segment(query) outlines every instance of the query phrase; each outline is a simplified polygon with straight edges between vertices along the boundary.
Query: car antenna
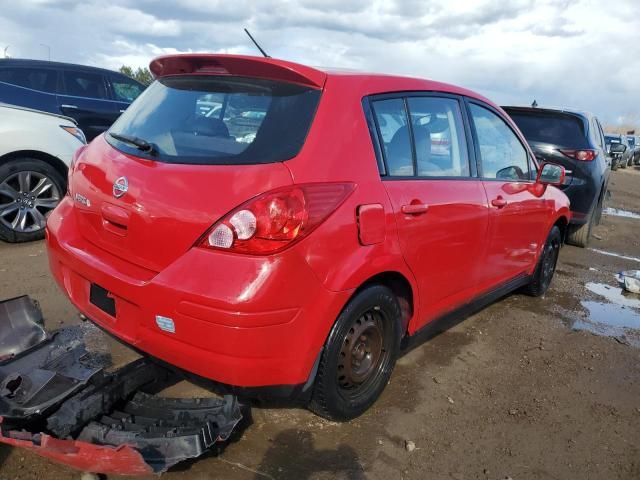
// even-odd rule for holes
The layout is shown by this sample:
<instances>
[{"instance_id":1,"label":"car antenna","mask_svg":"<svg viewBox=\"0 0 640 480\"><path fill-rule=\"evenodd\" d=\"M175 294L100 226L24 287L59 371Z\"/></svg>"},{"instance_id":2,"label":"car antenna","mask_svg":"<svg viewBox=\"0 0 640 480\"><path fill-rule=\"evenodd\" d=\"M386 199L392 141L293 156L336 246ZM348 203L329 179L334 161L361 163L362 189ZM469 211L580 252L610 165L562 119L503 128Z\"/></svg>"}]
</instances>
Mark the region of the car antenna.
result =
<instances>
[{"instance_id":1,"label":"car antenna","mask_svg":"<svg viewBox=\"0 0 640 480\"><path fill-rule=\"evenodd\" d=\"M261 47L250 33L245 27L244 29L245 33L248 35L251 40L259 50L265 58L271 58Z\"/></svg>"},{"instance_id":2,"label":"car antenna","mask_svg":"<svg viewBox=\"0 0 640 480\"><path fill-rule=\"evenodd\" d=\"M536 100L534 98L533 104L532 102L531 107L535 108L538 107L538 104Z\"/></svg>"}]
</instances>

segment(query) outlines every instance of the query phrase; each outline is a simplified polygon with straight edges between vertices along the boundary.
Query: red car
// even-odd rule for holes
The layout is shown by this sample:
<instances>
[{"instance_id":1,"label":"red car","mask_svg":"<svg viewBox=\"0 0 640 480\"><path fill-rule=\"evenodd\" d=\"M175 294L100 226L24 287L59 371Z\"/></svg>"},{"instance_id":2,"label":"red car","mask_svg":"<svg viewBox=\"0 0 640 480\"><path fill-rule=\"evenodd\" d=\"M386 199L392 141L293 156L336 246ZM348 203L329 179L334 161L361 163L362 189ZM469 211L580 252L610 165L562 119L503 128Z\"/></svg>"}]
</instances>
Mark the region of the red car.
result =
<instances>
[{"instance_id":1,"label":"red car","mask_svg":"<svg viewBox=\"0 0 640 480\"><path fill-rule=\"evenodd\" d=\"M280 60L230 55L189 54L160 57L149 65L157 79L107 132L77 153L69 174L68 194L48 219L47 233L50 267L61 288L84 315L115 336L151 356L246 395L279 395L308 397L310 408L322 416L342 420L354 418L371 406L386 386L399 353L419 333L437 330L441 320L481 306L519 287L539 296L549 287L570 214L568 198L551 184L561 184L565 170L549 163L540 169L519 130L498 106L471 91L434 81L393 76L324 71Z\"/></svg>"}]
</instances>

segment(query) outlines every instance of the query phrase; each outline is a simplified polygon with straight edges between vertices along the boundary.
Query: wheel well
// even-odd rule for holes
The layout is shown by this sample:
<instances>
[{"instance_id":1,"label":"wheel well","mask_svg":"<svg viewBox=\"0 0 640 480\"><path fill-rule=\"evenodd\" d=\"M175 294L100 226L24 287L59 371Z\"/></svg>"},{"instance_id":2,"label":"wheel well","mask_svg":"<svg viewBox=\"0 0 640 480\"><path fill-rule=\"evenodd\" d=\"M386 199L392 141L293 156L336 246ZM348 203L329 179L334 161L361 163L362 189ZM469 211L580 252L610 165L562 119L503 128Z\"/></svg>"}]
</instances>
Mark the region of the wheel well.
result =
<instances>
[{"instance_id":1,"label":"wheel well","mask_svg":"<svg viewBox=\"0 0 640 480\"><path fill-rule=\"evenodd\" d=\"M6 154L0 158L0 164L3 164L12 160L23 158L32 158L40 160L49 164L59 172L66 184L68 168L60 159L52 155L40 151L30 150L21 150Z\"/></svg>"},{"instance_id":2,"label":"wheel well","mask_svg":"<svg viewBox=\"0 0 640 480\"><path fill-rule=\"evenodd\" d=\"M402 320L402 333L406 332L409 321L413 315L414 309L414 301L412 288L405 276L397 272L391 271L379 273L368 279L356 290L355 295L364 288L373 284L383 285L389 288L397 298L400 305Z\"/></svg>"},{"instance_id":3,"label":"wheel well","mask_svg":"<svg viewBox=\"0 0 640 480\"><path fill-rule=\"evenodd\" d=\"M554 226L558 226L558 229L559 227L561 233L562 243L565 243L566 241L568 222L566 217L562 216L555 222Z\"/></svg>"}]
</instances>

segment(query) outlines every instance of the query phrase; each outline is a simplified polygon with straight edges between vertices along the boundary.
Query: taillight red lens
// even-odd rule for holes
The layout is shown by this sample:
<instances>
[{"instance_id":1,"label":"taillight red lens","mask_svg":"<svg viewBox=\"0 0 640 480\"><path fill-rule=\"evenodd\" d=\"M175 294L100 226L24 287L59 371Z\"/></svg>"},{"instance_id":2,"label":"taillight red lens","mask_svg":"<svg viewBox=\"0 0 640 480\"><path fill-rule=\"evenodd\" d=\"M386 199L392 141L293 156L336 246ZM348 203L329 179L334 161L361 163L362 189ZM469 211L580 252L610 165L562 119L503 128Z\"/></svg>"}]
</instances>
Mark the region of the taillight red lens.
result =
<instances>
[{"instance_id":1,"label":"taillight red lens","mask_svg":"<svg viewBox=\"0 0 640 480\"><path fill-rule=\"evenodd\" d=\"M287 247L309 234L343 203L356 187L351 183L319 183L294 185L267 192L241 205L214 224L197 244L201 247L241 253L261 255L274 253Z\"/></svg>"},{"instance_id":2,"label":"taillight red lens","mask_svg":"<svg viewBox=\"0 0 640 480\"><path fill-rule=\"evenodd\" d=\"M566 156L580 161L593 161L597 156L598 152L595 150L566 150L562 149L559 151Z\"/></svg>"}]
</instances>

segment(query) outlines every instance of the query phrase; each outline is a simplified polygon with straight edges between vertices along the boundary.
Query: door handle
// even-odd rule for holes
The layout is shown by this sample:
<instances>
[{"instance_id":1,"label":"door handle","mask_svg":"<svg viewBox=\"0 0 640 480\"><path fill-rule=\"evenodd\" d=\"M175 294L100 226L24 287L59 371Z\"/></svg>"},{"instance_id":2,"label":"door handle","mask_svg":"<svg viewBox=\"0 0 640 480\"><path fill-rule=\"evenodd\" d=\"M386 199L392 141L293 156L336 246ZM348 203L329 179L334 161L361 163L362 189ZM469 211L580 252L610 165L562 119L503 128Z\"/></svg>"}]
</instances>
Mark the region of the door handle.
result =
<instances>
[{"instance_id":1,"label":"door handle","mask_svg":"<svg viewBox=\"0 0 640 480\"><path fill-rule=\"evenodd\" d=\"M403 205L401 208L402 213L408 214L411 215L417 215L425 213L428 211L428 205L424 204L420 204L416 203L418 204L413 204Z\"/></svg>"},{"instance_id":2,"label":"door handle","mask_svg":"<svg viewBox=\"0 0 640 480\"><path fill-rule=\"evenodd\" d=\"M119 111L120 113L124 113L125 111L125 109L120 109Z\"/></svg>"},{"instance_id":3,"label":"door handle","mask_svg":"<svg viewBox=\"0 0 640 480\"><path fill-rule=\"evenodd\" d=\"M62 103L61 108L66 108L75 109L79 108L75 105L67 104L63 104Z\"/></svg>"},{"instance_id":4,"label":"door handle","mask_svg":"<svg viewBox=\"0 0 640 480\"><path fill-rule=\"evenodd\" d=\"M498 197L492 200L491 202L492 206L499 208L501 208L505 207L508 203L502 196L498 196Z\"/></svg>"}]
</instances>

